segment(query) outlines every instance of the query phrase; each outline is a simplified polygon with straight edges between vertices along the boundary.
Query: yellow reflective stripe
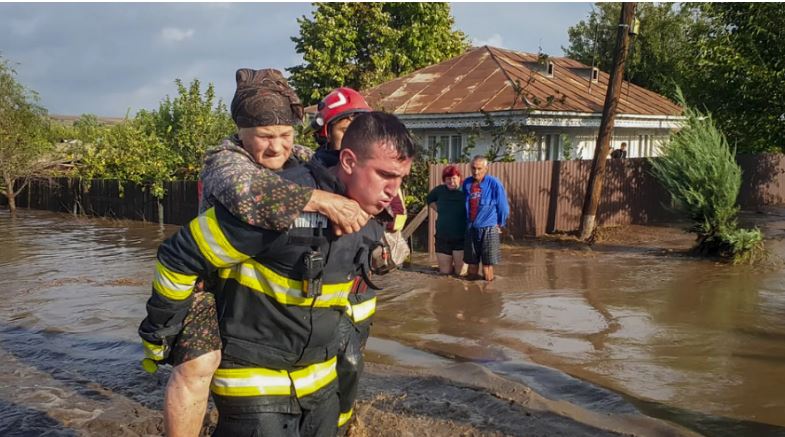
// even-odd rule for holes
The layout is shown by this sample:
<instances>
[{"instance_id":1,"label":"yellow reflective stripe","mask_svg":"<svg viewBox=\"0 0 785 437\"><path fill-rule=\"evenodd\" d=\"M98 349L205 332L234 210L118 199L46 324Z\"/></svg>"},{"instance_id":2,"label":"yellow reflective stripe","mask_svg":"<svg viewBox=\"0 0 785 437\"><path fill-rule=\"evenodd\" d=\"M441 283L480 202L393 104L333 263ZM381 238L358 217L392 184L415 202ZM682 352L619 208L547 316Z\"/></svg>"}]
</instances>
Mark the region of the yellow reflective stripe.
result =
<instances>
[{"instance_id":1,"label":"yellow reflective stripe","mask_svg":"<svg viewBox=\"0 0 785 437\"><path fill-rule=\"evenodd\" d=\"M376 306L376 297L373 298L361 303L351 305L348 313L352 318L354 322L358 323L363 321L375 314Z\"/></svg>"},{"instance_id":2,"label":"yellow reflective stripe","mask_svg":"<svg viewBox=\"0 0 785 437\"><path fill-rule=\"evenodd\" d=\"M297 397L303 397L309 394L313 393L329 384L332 381L337 378L336 365L337 360L335 357L325 362L312 365L305 368L290 373L295 389Z\"/></svg>"},{"instance_id":3,"label":"yellow reflective stripe","mask_svg":"<svg viewBox=\"0 0 785 437\"><path fill-rule=\"evenodd\" d=\"M290 395L292 383L294 385L296 396L302 397L315 392L327 385L337 378L336 365L336 357L327 361L315 364L296 371L288 372L284 370L277 370L262 368L219 369L215 372L211 385L211 391L217 395L241 397L245 396Z\"/></svg>"},{"instance_id":4,"label":"yellow reflective stripe","mask_svg":"<svg viewBox=\"0 0 785 437\"><path fill-rule=\"evenodd\" d=\"M235 249L229 242L224 234L221 230L215 214L215 208L211 208L190 222L189 227L194 238L201 252L208 261L213 265L219 268L227 267L248 259L249 256L242 253Z\"/></svg>"},{"instance_id":5,"label":"yellow reflective stripe","mask_svg":"<svg viewBox=\"0 0 785 437\"><path fill-rule=\"evenodd\" d=\"M164 357L165 348L163 345L159 345L152 343L146 341L146 340L142 339L143 348L145 356L153 360L162 360Z\"/></svg>"},{"instance_id":6,"label":"yellow reflective stripe","mask_svg":"<svg viewBox=\"0 0 785 437\"><path fill-rule=\"evenodd\" d=\"M217 395L242 397L247 396L276 395L289 395L291 392L291 381L288 373L284 370L275 370L263 368L240 368L236 369L217 369L213 377L211 384L211 391Z\"/></svg>"},{"instance_id":7,"label":"yellow reflective stripe","mask_svg":"<svg viewBox=\"0 0 785 437\"><path fill-rule=\"evenodd\" d=\"M348 411L340 414L338 420L338 427L340 427L347 423L352 416L353 412L353 408Z\"/></svg>"},{"instance_id":8,"label":"yellow reflective stripe","mask_svg":"<svg viewBox=\"0 0 785 437\"><path fill-rule=\"evenodd\" d=\"M399 231L403 229L407 219L407 215L405 214L399 214L395 216L393 224L393 230L395 231Z\"/></svg>"},{"instance_id":9,"label":"yellow reflective stripe","mask_svg":"<svg viewBox=\"0 0 785 437\"><path fill-rule=\"evenodd\" d=\"M224 279L233 279L242 285L269 296L278 302L284 305L305 306L309 307L312 305L317 308L344 307L348 305L348 299L354 280L341 283L322 285L322 295L317 298L314 305L313 298L304 298L303 281L288 278L277 273L252 259L231 268L219 270L219 276Z\"/></svg>"},{"instance_id":10,"label":"yellow reflective stripe","mask_svg":"<svg viewBox=\"0 0 785 437\"><path fill-rule=\"evenodd\" d=\"M194 287L197 277L196 275L188 275L175 272L167 268L157 260L153 285L154 289L160 294L165 297L172 300L183 300L189 297Z\"/></svg>"}]
</instances>

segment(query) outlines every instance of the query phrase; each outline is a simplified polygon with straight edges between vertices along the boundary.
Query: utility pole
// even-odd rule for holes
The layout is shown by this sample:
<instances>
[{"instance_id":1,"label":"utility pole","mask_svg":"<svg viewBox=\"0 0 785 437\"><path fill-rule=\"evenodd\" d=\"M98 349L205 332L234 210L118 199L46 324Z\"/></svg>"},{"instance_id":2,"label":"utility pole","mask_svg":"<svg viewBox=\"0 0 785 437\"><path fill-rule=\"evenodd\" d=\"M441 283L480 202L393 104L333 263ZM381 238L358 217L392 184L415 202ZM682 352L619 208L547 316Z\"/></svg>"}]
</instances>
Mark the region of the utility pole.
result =
<instances>
[{"instance_id":1,"label":"utility pole","mask_svg":"<svg viewBox=\"0 0 785 437\"><path fill-rule=\"evenodd\" d=\"M592 234L596 225L595 221L606 169L606 162L609 152L610 138L612 134L623 78L625 64L629 47L636 4L635 2L623 2L617 35L613 64L610 74L609 83L604 105L594 157L583 206L579 234L581 240L587 240Z\"/></svg>"}]
</instances>

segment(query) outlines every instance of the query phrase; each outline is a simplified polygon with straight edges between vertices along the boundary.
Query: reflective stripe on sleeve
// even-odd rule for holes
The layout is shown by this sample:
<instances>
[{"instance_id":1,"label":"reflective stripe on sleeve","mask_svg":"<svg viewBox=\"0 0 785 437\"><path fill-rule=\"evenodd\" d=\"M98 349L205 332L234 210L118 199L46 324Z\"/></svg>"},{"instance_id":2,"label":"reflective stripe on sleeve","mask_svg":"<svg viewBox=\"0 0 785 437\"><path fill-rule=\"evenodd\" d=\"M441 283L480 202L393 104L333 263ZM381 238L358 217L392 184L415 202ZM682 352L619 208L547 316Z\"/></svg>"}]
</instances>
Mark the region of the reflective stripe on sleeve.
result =
<instances>
[{"instance_id":1,"label":"reflective stripe on sleeve","mask_svg":"<svg viewBox=\"0 0 785 437\"><path fill-rule=\"evenodd\" d=\"M269 296L278 302L284 305L304 306L321 308L338 307L342 308L348 305L348 297L351 291L354 281L332 284L322 284L322 295L317 297L314 305L313 298L305 298L303 290L303 281L291 279L281 275L252 259L227 269L218 270L219 276L223 279L233 279L242 285Z\"/></svg>"},{"instance_id":2,"label":"reflective stripe on sleeve","mask_svg":"<svg viewBox=\"0 0 785 437\"><path fill-rule=\"evenodd\" d=\"M153 284L153 288L161 295L169 299L174 300L181 301L189 297L194 287L197 277L196 275L188 275L175 272L167 268L157 260L156 264L155 273Z\"/></svg>"},{"instance_id":3,"label":"reflective stripe on sleeve","mask_svg":"<svg viewBox=\"0 0 785 437\"><path fill-rule=\"evenodd\" d=\"M354 322L358 323L363 321L375 314L376 308L376 297L373 298L361 303L350 305L350 311L348 312Z\"/></svg>"},{"instance_id":4,"label":"reflective stripe on sleeve","mask_svg":"<svg viewBox=\"0 0 785 437\"><path fill-rule=\"evenodd\" d=\"M219 268L227 267L250 258L250 257L235 249L229 242L220 228L216 217L215 208L211 208L190 222L189 228L198 246L200 251L211 264Z\"/></svg>"},{"instance_id":5,"label":"reflective stripe on sleeve","mask_svg":"<svg viewBox=\"0 0 785 437\"><path fill-rule=\"evenodd\" d=\"M338 427L340 427L347 423L352 416L353 412L353 409L350 409L349 411L341 413L339 416L338 421Z\"/></svg>"},{"instance_id":6,"label":"reflective stripe on sleeve","mask_svg":"<svg viewBox=\"0 0 785 437\"><path fill-rule=\"evenodd\" d=\"M215 372L211 385L211 391L217 395L238 397L257 396L287 396L291 394L291 386L294 385L296 396L302 397L315 392L327 385L337 378L336 367L336 357L292 372L262 368L219 369Z\"/></svg>"},{"instance_id":7,"label":"reflective stripe on sleeve","mask_svg":"<svg viewBox=\"0 0 785 437\"><path fill-rule=\"evenodd\" d=\"M145 341L147 340L142 339L143 350L146 357L156 361L164 360L164 355L165 349L164 345L159 345L152 343Z\"/></svg>"}]
</instances>

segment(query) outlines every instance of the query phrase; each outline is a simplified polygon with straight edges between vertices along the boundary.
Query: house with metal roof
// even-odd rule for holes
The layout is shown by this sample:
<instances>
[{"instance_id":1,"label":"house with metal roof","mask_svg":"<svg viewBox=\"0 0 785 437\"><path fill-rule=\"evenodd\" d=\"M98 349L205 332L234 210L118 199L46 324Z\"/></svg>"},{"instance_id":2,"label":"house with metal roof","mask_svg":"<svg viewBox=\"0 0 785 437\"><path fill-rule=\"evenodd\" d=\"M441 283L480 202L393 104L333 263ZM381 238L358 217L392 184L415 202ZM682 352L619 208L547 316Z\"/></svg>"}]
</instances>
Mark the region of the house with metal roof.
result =
<instances>
[{"instance_id":1,"label":"house with metal roof","mask_svg":"<svg viewBox=\"0 0 785 437\"><path fill-rule=\"evenodd\" d=\"M610 75L568 58L551 57L484 46L472 49L457 57L419 70L363 91L365 97L373 108L396 114L435 156L453 162L459 160L462 154L482 154L494 150L498 153L499 146L508 147L508 153L517 160L592 159ZM659 146L681 124L681 107L663 96L625 81L621 93L611 146L616 149L623 142L627 142L628 158L657 156Z\"/></svg>"}]
</instances>

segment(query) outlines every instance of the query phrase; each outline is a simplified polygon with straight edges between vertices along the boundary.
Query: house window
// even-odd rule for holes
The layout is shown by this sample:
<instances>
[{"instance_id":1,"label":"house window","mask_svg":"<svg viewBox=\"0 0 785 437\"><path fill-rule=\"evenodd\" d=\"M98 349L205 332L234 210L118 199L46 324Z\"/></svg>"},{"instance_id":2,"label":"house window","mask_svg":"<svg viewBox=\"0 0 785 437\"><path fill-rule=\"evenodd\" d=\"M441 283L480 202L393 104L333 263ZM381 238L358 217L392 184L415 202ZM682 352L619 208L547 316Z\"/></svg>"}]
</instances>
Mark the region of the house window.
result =
<instances>
[{"instance_id":1,"label":"house window","mask_svg":"<svg viewBox=\"0 0 785 437\"><path fill-rule=\"evenodd\" d=\"M640 154L637 156L644 157L650 157L654 155L653 145L651 139L651 135L639 135L639 150Z\"/></svg>"},{"instance_id":2,"label":"house window","mask_svg":"<svg viewBox=\"0 0 785 437\"><path fill-rule=\"evenodd\" d=\"M428 138L428 145L433 154L433 157L451 162L457 162L460 160L463 149L462 135L430 135Z\"/></svg>"},{"instance_id":3,"label":"house window","mask_svg":"<svg viewBox=\"0 0 785 437\"><path fill-rule=\"evenodd\" d=\"M559 158L560 134L546 134L541 137L541 145L540 149L539 160L558 160Z\"/></svg>"}]
</instances>

